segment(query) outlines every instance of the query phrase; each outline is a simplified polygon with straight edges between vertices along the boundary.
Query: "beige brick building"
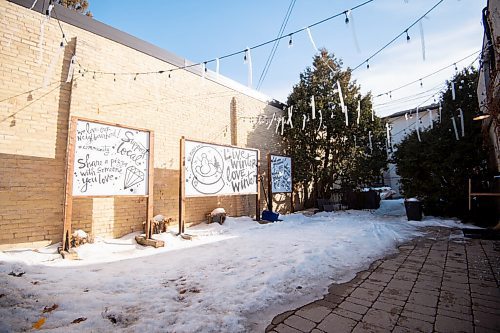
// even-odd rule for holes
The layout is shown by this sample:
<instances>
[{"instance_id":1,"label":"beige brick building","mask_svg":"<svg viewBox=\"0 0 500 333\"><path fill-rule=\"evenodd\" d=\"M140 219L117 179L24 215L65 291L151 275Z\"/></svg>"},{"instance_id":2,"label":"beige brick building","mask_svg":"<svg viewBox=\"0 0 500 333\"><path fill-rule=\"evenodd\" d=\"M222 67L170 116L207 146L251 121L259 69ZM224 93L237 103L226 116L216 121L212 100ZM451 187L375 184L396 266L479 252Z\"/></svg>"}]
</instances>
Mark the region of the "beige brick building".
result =
<instances>
[{"instance_id":1,"label":"beige brick building","mask_svg":"<svg viewBox=\"0 0 500 333\"><path fill-rule=\"evenodd\" d=\"M259 93L209 71L202 80L200 66L168 72L186 66L189 62L159 48L84 16L56 6L47 21L42 0L31 11L32 0L0 1L0 249L43 245L60 241L62 236L69 119L75 116L146 129L154 131L154 214L162 214L178 222L179 192L179 143L182 136L195 140L260 149L261 158L261 173L265 173L267 152L279 153L279 135L250 119L260 116L270 117L275 113L283 112ZM95 198L87 197L74 199L72 225L96 236L119 237L129 232L141 230L146 217L146 199L141 197L117 197ZM205 220L205 214L218 206L224 207L231 216L255 215L255 196L189 198L186 203L186 222L196 224ZM78 57L72 82L66 83L72 54ZM263 195L260 207L265 207ZM280 206L281 211L290 207ZM152 73L135 75L129 73ZM278 197L280 202L289 202Z\"/></svg>"}]
</instances>

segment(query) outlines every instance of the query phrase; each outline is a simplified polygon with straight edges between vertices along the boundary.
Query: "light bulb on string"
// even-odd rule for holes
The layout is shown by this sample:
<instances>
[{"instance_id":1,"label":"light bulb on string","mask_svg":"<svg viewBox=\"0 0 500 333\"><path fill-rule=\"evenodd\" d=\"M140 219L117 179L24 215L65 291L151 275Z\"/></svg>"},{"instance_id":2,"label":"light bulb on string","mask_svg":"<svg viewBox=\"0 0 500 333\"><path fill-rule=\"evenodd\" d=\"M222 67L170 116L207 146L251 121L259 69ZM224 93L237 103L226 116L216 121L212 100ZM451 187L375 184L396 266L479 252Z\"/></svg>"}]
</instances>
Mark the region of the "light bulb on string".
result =
<instances>
[{"instance_id":1,"label":"light bulb on string","mask_svg":"<svg viewBox=\"0 0 500 333\"><path fill-rule=\"evenodd\" d=\"M96 77L95 74L95 70L93 73L93 79L97 78Z\"/></svg>"},{"instance_id":2,"label":"light bulb on string","mask_svg":"<svg viewBox=\"0 0 500 333\"><path fill-rule=\"evenodd\" d=\"M389 94L389 98L392 99L392 91L390 91Z\"/></svg>"},{"instance_id":3,"label":"light bulb on string","mask_svg":"<svg viewBox=\"0 0 500 333\"><path fill-rule=\"evenodd\" d=\"M366 63L366 68L369 69L370 68L369 61L367 58Z\"/></svg>"},{"instance_id":4,"label":"light bulb on string","mask_svg":"<svg viewBox=\"0 0 500 333\"><path fill-rule=\"evenodd\" d=\"M423 87L423 83L421 78L420 81L420 86Z\"/></svg>"},{"instance_id":5,"label":"light bulb on string","mask_svg":"<svg viewBox=\"0 0 500 333\"><path fill-rule=\"evenodd\" d=\"M113 73L113 79L115 83L116 81L116 75L117 74Z\"/></svg>"},{"instance_id":6,"label":"light bulb on string","mask_svg":"<svg viewBox=\"0 0 500 333\"><path fill-rule=\"evenodd\" d=\"M293 45L293 43L292 34L289 35L288 47L292 47Z\"/></svg>"},{"instance_id":7,"label":"light bulb on string","mask_svg":"<svg viewBox=\"0 0 500 333\"><path fill-rule=\"evenodd\" d=\"M408 33L408 30L405 30L406 34L406 39L408 44L409 43L411 38L410 37Z\"/></svg>"},{"instance_id":8,"label":"light bulb on string","mask_svg":"<svg viewBox=\"0 0 500 333\"><path fill-rule=\"evenodd\" d=\"M246 65L247 61L247 54L245 50L244 57L244 62Z\"/></svg>"},{"instance_id":9,"label":"light bulb on string","mask_svg":"<svg viewBox=\"0 0 500 333\"><path fill-rule=\"evenodd\" d=\"M346 11L344 12L345 16L345 23L348 24L349 23L348 12L349 11Z\"/></svg>"},{"instance_id":10,"label":"light bulb on string","mask_svg":"<svg viewBox=\"0 0 500 333\"><path fill-rule=\"evenodd\" d=\"M136 73L134 77L134 81L138 80L137 79L138 73Z\"/></svg>"},{"instance_id":11,"label":"light bulb on string","mask_svg":"<svg viewBox=\"0 0 500 333\"><path fill-rule=\"evenodd\" d=\"M208 72L207 66L207 62L204 62L204 68L205 72Z\"/></svg>"},{"instance_id":12,"label":"light bulb on string","mask_svg":"<svg viewBox=\"0 0 500 333\"><path fill-rule=\"evenodd\" d=\"M456 63L454 63L454 67L455 71L459 71L458 70Z\"/></svg>"}]
</instances>

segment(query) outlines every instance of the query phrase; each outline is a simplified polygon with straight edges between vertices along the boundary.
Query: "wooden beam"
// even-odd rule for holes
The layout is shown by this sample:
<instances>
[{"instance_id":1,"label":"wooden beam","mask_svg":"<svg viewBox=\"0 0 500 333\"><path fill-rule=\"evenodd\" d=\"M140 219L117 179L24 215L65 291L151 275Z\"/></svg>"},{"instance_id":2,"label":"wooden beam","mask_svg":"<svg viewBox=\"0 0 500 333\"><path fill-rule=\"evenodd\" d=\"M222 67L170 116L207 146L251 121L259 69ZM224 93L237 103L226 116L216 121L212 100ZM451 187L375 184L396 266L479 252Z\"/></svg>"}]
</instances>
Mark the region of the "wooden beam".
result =
<instances>
[{"instance_id":1,"label":"wooden beam","mask_svg":"<svg viewBox=\"0 0 500 333\"><path fill-rule=\"evenodd\" d=\"M146 239L151 239L152 234L151 221L153 219L154 209L153 204L154 206L154 132L149 130L149 141L148 176L148 188L147 209L147 213L146 228L145 233Z\"/></svg>"},{"instance_id":2,"label":"wooden beam","mask_svg":"<svg viewBox=\"0 0 500 333\"><path fill-rule=\"evenodd\" d=\"M185 200L186 202L185 195L185 138L183 135L180 140L180 161L179 166L180 164L179 183L179 234L184 234L185 204Z\"/></svg>"},{"instance_id":3,"label":"wooden beam","mask_svg":"<svg viewBox=\"0 0 500 333\"><path fill-rule=\"evenodd\" d=\"M73 179L74 161L75 145L77 121L78 119L76 117L72 117L69 123L68 138L67 148L66 155L66 181L65 186L64 209L63 231L62 240L62 251L69 251L71 245L70 241L71 233L71 226L73 202Z\"/></svg>"}]
</instances>

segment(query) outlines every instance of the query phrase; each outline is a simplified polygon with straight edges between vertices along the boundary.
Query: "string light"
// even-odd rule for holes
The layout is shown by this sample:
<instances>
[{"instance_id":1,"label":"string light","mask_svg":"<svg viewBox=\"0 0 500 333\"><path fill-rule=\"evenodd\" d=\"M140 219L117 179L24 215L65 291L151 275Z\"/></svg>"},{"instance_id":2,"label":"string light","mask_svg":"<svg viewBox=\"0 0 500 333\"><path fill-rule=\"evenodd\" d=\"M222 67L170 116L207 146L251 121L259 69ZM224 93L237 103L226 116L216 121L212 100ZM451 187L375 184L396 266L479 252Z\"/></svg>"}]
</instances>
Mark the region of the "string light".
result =
<instances>
[{"instance_id":1,"label":"string light","mask_svg":"<svg viewBox=\"0 0 500 333\"><path fill-rule=\"evenodd\" d=\"M420 81L420 86L423 87L423 83L421 78Z\"/></svg>"},{"instance_id":2,"label":"string light","mask_svg":"<svg viewBox=\"0 0 500 333\"><path fill-rule=\"evenodd\" d=\"M291 33L289 36L288 46L291 47L293 46L293 42L292 35Z\"/></svg>"},{"instance_id":3,"label":"string light","mask_svg":"<svg viewBox=\"0 0 500 333\"><path fill-rule=\"evenodd\" d=\"M405 30L406 34L406 39L409 44L411 38L410 37L408 33L408 30Z\"/></svg>"},{"instance_id":4,"label":"string light","mask_svg":"<svg viewBox=\"0 0 500 333\"><path fill-rule=\"evenodd\" d=\"M344 12L345 16L345 23L348 24L349 23L348 12L349 11L346 11Z\"/></svg>"},{"instance_id":5,"label":"string light","mask_svg":"<svg viewBox=\"0 0 500 333\"><path fill-rule=\"evenodd\" d=\"M366 68L369 69L370 68L369 61L367 58L366 63Z\"/></svg>"}]
</instances>

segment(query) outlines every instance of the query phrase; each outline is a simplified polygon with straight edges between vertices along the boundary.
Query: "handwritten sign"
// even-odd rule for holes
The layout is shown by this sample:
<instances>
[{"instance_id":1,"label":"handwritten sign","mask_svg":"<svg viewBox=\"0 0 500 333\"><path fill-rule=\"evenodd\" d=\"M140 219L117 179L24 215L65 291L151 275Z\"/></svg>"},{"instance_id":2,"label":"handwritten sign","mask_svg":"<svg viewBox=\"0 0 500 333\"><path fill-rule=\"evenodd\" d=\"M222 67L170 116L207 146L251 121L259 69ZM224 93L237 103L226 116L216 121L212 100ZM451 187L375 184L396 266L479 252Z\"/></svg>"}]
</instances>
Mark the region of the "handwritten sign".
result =
<instances>
[{"instance_id":1,"label":"handwritten sign","mask_svg":"<svg viewBox=\"0 0 500 333\"><path fill-rule=\"evenodd\" d=\"M73 176L73 196L122 195L148 195L149 132L142 131L81 120L77 120Z\"/></svg>"},{"instance_id":2,"label":"handwritten sign","mask_svg":"<svg viewBox=\"0 0 500 333\"><path fill-rule=\"evenodd\" d=\"M271 168L270 172L271 176L271 189L272 193L292 193L292 185L291 162L291 158L282 156L271 155Z\"/></svg>"},{"instance_id":3,"label":"handwritten sign","mask_svg":"<svg viewBox=\"0 0 500 333\"><path fill-rule=\"evenodd\" d=\"M185 140L185 190L186 196L202 196L221 195L244 194L256 194L258 189L257 185L258 159L258 151L256 150L215 145Z\"/></svg>"}]
</instances>

